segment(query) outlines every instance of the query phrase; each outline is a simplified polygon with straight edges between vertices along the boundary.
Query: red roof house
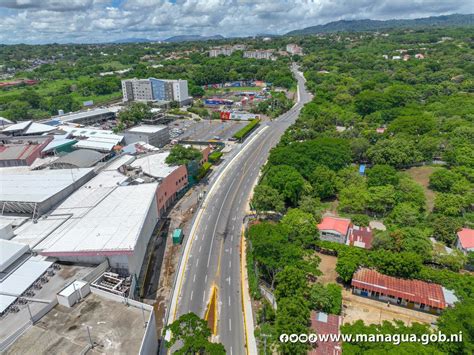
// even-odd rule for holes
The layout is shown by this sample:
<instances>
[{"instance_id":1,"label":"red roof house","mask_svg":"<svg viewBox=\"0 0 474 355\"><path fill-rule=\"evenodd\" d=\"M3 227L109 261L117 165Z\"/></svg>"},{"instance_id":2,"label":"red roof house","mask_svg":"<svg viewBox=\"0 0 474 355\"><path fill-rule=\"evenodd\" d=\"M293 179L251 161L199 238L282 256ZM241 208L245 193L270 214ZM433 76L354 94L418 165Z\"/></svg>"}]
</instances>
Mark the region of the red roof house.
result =
<instances>
[{"instance_id":1,"label":"red roof house","mask_svg":"<svg viewBox=\"0 0 474 355\"><path fill-rule=\"evenodd\" d=\"M375 298L411 308L425 310L433 309L437 311L441 310L453 305L457 300L456 296L450 291L437 284L416 280L403 279L385 275L371 269L361 268L354 275L351 283L354 293L369 297Z\"/></svg>"},{"instance_id":2,"label":"red roof house","mask_svg":"<svg viewBox=\"0 0 474 355\"><path fill-rule=\"evenodd\" d=\"M342 317L337 315L329 314L322 312L311 311L311 328L318 336L322 335L339 334L340 332L339 328L342 323ZM342 354L342 342L331 341L331 338L328 338L328 341L321 341L321 338L319 338L320 341L316 342L313 348L307 353L310 355L337 355Z\"/></svg>"},{"instance_id":3,"label":"red roof house","mask_svg":"<svg viewBox=\"0 0 474 355\"><path fill-rule=\"evenodd\" d=\"M354 225L350 230L348 235L347 244L367 249L371 249L372 245L373 238L373 234L370 227L360 227Z\"/></svg>"},{"instance_id":4,"label":"red roof house","mask_svg":"<svg viewBox=\"0 0 474 355\"><path fill-rule=\"evenodd\" d=\"M457 232L457 248L465 253L469 252L474 251L474 229L464 228Z\"/></svg>"},{"instance_id":5,"label":"red roof house","mask_svg":"<svg viewBox=\"0 0 474 355\"><path fill-rule=\"evenodd\" d=\"M324 217L321 222L317 225L320 232L320 236L322 240L332 241L334 242L345 243L346 239L351 223L349 219L330 217Z\"/></svg>"}]
</instances>

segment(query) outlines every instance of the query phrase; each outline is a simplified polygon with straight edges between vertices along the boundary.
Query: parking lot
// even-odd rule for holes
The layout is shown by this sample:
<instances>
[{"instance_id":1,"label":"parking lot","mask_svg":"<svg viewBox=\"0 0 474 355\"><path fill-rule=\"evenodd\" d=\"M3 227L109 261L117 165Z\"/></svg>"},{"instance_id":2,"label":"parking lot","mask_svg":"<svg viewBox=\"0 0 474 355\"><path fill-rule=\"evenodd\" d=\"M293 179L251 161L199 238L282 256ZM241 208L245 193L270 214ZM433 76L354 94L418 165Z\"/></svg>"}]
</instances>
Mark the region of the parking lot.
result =
<instances>
[{"instance_id":1,"label":"parking lot","mask_svg":"<svg viewBox=\"0 0 474 355\"><path fill-rule=\"evenodd\" d=\"M170 135L171 139L186 140L205 141L213 139L224 140L228 140L239 130L245 126L248 122L244 121L227 121L223 122L219 120L206 120L196 121L189 119L180 119L169 124L170 130Z\"/></svg>"}]
</instances>

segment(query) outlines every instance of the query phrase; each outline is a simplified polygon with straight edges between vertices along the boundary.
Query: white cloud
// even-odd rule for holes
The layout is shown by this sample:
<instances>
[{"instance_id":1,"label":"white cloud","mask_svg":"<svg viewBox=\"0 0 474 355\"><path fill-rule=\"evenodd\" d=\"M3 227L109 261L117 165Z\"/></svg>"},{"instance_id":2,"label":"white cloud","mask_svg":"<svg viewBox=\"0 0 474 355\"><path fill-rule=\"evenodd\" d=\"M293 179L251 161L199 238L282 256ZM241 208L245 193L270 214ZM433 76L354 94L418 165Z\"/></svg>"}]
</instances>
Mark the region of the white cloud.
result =
<instances>
[{"instance_id":1,"label":"white cloud","mask_svg":"<svg viewBox=\"0 0 474 355\"><path fill-rule=\"evenodd\" d=\"M236 36L244 36L262 33L274 33L281 34L291 30L342 19L366 19L411 18L452 13L472 13L471 0L265 0L177 0L173 2L168 0L125 0L121 1L103 0L0 0L0 43L33 43L74 41L79 42L98 42L130 37L144 37L152 39L161 39L172 35L189 34ZM121 3L119 7L113 5L117 3Z\"/></svg>"}]
</instances>

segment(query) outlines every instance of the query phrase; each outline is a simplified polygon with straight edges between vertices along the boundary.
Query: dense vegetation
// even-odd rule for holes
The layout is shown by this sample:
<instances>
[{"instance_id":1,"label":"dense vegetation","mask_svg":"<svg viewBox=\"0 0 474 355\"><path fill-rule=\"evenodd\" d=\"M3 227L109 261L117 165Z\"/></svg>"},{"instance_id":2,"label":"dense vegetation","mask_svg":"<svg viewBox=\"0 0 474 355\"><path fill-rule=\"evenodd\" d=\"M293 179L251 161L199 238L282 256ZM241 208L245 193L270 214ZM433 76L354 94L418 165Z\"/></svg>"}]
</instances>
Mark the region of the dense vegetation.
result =
<instances>
[{"instance_id":1,"label":"dense vegetation","mask_svg":"<svg viewBox=\"0 0 474 355\"><path fill-rule=\"evenodd\" d=\"M272 82L274 86L288 88L295 84L288 66L289 58L282 57L275 61L242 58L242 52L237 52L228 57L209 58L206 49L213 43L179 44L145 44L90 45L2 46L0 53L0 71L14 70L16 78L25 78L39 80L38 84L28 87L21 85L17 87L0 88L0 115L14 120L42 118L57 114L60 109L66 112L79 110L85 101L91 100L98 104L121 98L121 79L154 77L168 79L186 79L189 83L189 94L197 98L205 94L202 85L238 80L261 80ZM250 46L254 42L246 41Z\"/></svg>"},{"instance_id":2,"label":"dense vegetation","mask_svg":"<svg viewBox=\"0 0 474 355\"><path fill-rule=\"evenodd\" d=\"M298 258L291 254L296 249L300 255L314 255L313 248L331 249L338 254L337 271L342 282L349 283L354 272L361 266L374 268L385 274L406 278L415 278L438 283L455 292L460 301L454 309L444 312L438 323L439 329L448 333L466 332L464 341L455 345L433 344L425 348L420 344L402 345L405 351L420 352L471 353L474 334L470 300L474 295L474 276L458 272L474 259L472 253L466 257L455 249L449 253L444 246L455 248L456 232L462 227L473 227L474 147L474 52L469 38L473 33L473 29L433 29L429 31L391 31L388 37L372 34L301 38L307 54L301 61L309 89L316 94L314 99L304 107L296 123L288 129L277 147L272 150L261 180L254 192L252 206L259 216L269 210L283 215L281 221L266 227L277 230L284 227L299 231L296 238L291 239L289 234L274 239L252 226L249 232L250 248L259 279L273 285L279 306L271 323L267 321L259 326L265 333L278 334L283 332L282 322L290 313L296 320L290 325L299 330L308 326L309 310L338 311L337 306L329 302L338 292L315 283L314 272L294 263ZM366 225L373 219L383 221L387 231L376 231L372 250L319 241L317 231L300 223L319 220L323 212L329 210L350 218L359 225ZM394 351L393 346L385 344L344 344L344 351L351 353ZM358 324L344 327L342 332L396 332L397 325L385 324L374 328ZM303 296L295 301L302 305L297 309L291 300L279 300L279 288L286 289L302 289ZM276 343L282 353L304 353L307 348ZM414 325L414 330L403 326L403 332L430 332L429 327ZM417 173L422 165L430 183L422 185ZM359 164L365 164L367 173L361 175L357 169ZM390 59L401 54L410 56L406 61ZM275 244L282 245L287 254L275 252ZM293 267L292 278L279 276ZM417 59L413 55L422 53L425 58ZM255 248L261 243L265 243L265 248Z\"/></svg>"}]
</instances>

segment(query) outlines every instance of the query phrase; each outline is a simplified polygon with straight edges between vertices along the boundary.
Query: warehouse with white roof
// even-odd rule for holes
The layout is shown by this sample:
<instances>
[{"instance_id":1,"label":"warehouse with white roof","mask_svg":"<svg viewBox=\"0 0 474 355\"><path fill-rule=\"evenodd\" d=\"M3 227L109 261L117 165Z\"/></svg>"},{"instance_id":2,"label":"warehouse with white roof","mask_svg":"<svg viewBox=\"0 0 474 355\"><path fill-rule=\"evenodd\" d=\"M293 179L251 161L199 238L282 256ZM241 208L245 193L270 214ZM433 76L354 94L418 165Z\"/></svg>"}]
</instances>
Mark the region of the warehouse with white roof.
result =
<instances>
[{"instance_id":1,"label":"warehouse with white roof","mask_svg":"<svg viewBox=\"0 0 474 355\"><path fill-rule=\"evenodd\" d=\"M0 209L2 213L14 213L27 214L35 216L41 215L49 210L66 198L74 191L94 176L93 168L77 169L47 170L36 170L32 171L23 169L12 168L2 169L0 176Z\"/></svg>"}]
</instances>

